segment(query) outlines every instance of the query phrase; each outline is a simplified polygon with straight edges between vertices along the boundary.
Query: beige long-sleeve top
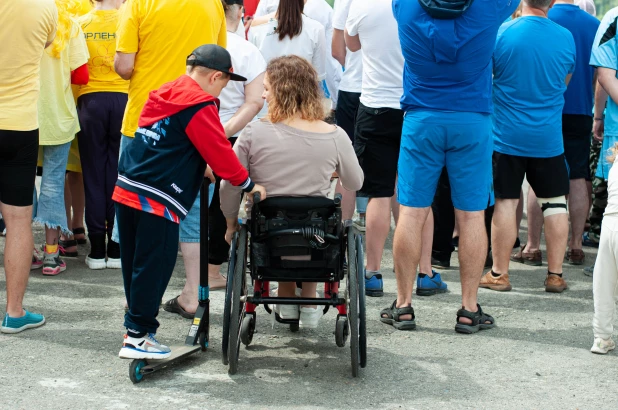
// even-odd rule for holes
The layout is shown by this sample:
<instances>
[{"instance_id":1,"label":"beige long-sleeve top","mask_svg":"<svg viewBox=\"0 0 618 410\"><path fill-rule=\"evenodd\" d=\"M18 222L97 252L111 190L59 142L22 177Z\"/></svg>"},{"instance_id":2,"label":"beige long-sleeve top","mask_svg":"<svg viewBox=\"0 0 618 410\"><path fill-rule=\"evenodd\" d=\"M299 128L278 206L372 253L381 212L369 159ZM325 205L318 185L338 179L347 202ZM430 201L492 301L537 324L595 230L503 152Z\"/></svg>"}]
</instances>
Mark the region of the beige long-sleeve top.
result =
<instances>
[{"instance_id":1,"label":"beige long-sleeve top","mask_svg":"<svg viewBox=\"0 0 618 410\"><path fill-rule=\"evenodd\" d=\"M327 196L330 189L332 172L337 172L341 183L347 190L356 191L363 185L364 175L350 140L345 132L340 128L328 133L317 133L300 130L281 123L273 124L265 119L248 124L235 143L234 150L241 163L249 171L252 181L265 187L268 197L285 196ZM234 218L238 217L240 198L242 193L241 189L223 181L220 188L221 208L226 218Z\"/></svg>"}]
</instances>

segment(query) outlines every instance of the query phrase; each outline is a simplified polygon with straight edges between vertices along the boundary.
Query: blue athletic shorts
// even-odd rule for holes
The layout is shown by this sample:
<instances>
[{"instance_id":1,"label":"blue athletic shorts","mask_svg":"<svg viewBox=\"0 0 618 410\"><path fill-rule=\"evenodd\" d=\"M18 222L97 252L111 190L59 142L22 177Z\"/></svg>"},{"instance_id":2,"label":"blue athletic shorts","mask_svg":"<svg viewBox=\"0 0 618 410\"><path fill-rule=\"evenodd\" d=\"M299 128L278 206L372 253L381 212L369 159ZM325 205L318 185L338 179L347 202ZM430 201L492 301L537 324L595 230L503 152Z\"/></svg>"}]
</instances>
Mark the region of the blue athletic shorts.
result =
<instances>
[{"instance_id":1,"label":"blue athletic shorts","mask_svg":"<svg viewBox=\"0 0 618 410\"><path fill-rule=\"evenodd\" d=\"M443 168L447 168L451 188L453 205L457 209L470 212L484 210L493 203L492 162L493 145L491 116L487 114L422 110L406 112L404 121L398 168L398 200L401 205L418 208L425 208L431 206L435 195L437 184Z\"/></svg>"},{"instance_id":2,"label":"blue athletic shorts","mask_svg":"<svg viewBox=\"0 0 618 410\"><path fill-rule=\"evenodd\" d=\"M196 199L185 219L180 222L180 243L200 243L200 195L199 193ZM208 202L209 206L214 194L215 184L211 183L209 186L208 197L209 195Z\"/></svg>"}]
</instances>

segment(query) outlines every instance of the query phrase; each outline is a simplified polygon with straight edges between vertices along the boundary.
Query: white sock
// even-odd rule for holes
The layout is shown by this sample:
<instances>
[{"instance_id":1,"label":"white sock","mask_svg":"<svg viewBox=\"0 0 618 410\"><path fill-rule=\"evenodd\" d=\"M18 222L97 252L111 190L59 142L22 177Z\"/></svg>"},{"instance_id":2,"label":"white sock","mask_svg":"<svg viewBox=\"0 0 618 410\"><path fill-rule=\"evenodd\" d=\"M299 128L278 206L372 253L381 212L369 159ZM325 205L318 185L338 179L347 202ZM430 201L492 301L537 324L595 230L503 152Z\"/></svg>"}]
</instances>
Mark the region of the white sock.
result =
<instances>
[{"instance_id":1,"label":"white sock","mask_svg":"<svg viewBox=\"0 0 618 410\"><path fill-rule=\"evenodd\" d=\"M366 269L365 274L366 279L371 279L375 274L379 274L381 272L377 271L371 271L367 270Z\"/></svg>"}]
</instances>

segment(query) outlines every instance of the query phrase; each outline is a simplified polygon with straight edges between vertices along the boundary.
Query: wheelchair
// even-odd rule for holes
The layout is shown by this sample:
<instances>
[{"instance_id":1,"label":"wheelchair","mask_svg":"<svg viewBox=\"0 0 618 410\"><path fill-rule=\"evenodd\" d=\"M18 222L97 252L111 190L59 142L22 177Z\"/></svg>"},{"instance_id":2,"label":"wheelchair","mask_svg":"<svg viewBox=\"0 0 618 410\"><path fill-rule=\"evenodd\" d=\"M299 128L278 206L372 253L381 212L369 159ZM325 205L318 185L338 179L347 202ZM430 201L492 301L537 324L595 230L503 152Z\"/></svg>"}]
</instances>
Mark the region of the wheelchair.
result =
<instances>
[{"instance_id":1,"label":"wheelchair","mask_svg":"<svg viewBox=\"0 0 618 410\"><path fill-rule=\"evenodd\" d=\"M268 313L274 314L277 321L289 326L292 332L299 331L299 320L283 319L269 308L269 304L324 306L324 315L333 306L337 311L335 338L336 346L343 347L350 338L352 376L357 378L360 368L366 367L366 311L363 268L364 260L361 234L353 227L343 227L341 213L341 196L337 195L334 200L322 197L272 197L260 202L258 193L251 210L251 217L234 236L231 244L224 309L222 345L223 365L229 365L228 374L237 374L241 342L247 347L251 344L256 327L257 309L262 304ZM324 282L324 297L315 299L272 297L269 291L270 281L283 282ZM306 260L291 260L284 258L291 256L304 256ZM344 267L344 254L347 254L348 267ZM345 279L345 290L340 290L340 283ZM252 285L248 284L247 271Z\"/></svg>"}]
</instances>

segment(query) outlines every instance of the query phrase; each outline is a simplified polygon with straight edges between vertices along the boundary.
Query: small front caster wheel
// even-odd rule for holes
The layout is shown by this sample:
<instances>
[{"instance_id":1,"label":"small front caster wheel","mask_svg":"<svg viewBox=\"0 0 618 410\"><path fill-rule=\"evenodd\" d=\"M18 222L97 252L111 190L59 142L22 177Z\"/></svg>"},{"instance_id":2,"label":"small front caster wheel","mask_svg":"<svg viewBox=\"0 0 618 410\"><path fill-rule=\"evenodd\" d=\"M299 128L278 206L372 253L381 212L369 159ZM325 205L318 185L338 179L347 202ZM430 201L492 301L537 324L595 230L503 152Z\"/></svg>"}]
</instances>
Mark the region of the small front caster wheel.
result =
<instances>
[{"instance_id":1,"label":"small front caster wheel","mask_svg":"<svg viewBox=\"0 0 618 410\"><path fill-rule=\"evenodd\" d=\"M299 330L299 323L292 323L294 324L290 324L290 331L293 332L298 332Z\"/></svg>"},{"instance_id":2,"label":"small front caster wheel","mask_svg":"<svg viewBox=\"0 0 618 410\"><path fill-rule=\"evenodd\" d=\"M129 377L133 384L140 383L144 378L144 374L141 373L142 368L148 365L147 360L140 359L136 359L131 362L129 370Z\"/></svg>"},{"instance_id":3,"label":"small front caster wheel","mask_svg":"<svg viewBox=\"0 0 618 410\"><path fill-rule=\"evenodd\" d=\"M335 333L336 341L336 345L339 347L345 347L347 339L349 335L349 331L348 322L346 318L342 319L338 319L336 323L336 329Z\"/></svg>"}]
</instances>

